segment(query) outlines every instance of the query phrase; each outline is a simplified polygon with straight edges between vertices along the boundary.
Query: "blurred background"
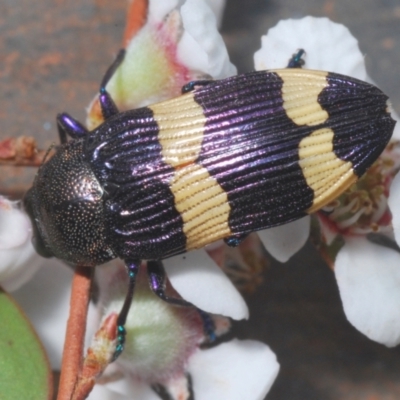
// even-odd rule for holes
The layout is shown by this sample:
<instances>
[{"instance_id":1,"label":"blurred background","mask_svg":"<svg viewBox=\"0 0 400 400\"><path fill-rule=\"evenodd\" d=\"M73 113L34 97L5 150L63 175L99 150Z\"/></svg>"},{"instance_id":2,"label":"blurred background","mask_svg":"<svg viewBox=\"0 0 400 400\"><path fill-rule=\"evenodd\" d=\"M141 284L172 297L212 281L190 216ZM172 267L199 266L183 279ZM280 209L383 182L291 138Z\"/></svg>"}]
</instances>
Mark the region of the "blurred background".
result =
<instances>
[{"instance_id":1,"label":"blurred background","mask_svg":"<svg viewBox=\"0 0 400 400\"><path fill-rule=\"evenodd\" d=\"M250 322L236 324L235 333L241 338L253 338L267 343L276 354L281 365L281 371L267 399L272 400L388 400L400 398L400 348L388 349L367 339L347 322L343 313L334 276L313 247L309 244L289 262L283 265L272 261L263 274L263 283L255 293L246 295L251 311ZM0 0L0 139L22 135L34 135L41 149L58 140L54 117L58 112L66 111L81 121L85 121L85 108L98 89L99 82L121 44L125 21L126 0L35 0ZM390 96L394 109L400 114L400 4L399 0L366 0L359 2L344 0L228 0L221 29L232 60L241 72L251 71L253 67L253 54L260 46L260 37L281 19L302 17L306 15L326 16L347 26L360 43L360 47L365 56L368 73L382 90ZM0 166L0 193L20 197L32 180L36 170L29 168Z\"/></svg>"}]
</instances>

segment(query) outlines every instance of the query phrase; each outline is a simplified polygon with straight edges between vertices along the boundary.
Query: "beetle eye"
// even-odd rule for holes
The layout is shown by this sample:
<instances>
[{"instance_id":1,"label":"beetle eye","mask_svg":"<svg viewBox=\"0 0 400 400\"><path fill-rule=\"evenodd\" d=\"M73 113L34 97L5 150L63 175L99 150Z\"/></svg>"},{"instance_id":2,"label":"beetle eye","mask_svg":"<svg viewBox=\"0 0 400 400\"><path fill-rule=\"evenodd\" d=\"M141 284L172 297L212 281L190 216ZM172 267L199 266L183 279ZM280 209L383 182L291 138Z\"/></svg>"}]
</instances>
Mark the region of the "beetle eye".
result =
<instances>
[{"instance_id":1,"label":"beetle eye","mask_svg":"<svg viewBox=\"0 0 400 400\"><path fill-rule=\"evenodd\" d=\"M48 258L53 257L53 255L45 245L45 244L38 228L37 223L35 219L33 209L34 205L33 204L35 200L33 194L32 189L28 190L28 191L23 199L23 205L31 221L33 233L32 238L32 243L37 253L43 257Z\"/></svg>"},{"instance_id":2,"label":"beetle eye","mask_svg":"<svg viewBox=\"0 0 400 400\"><path fill-rule=\"evenodd\" d=\"M37 253L41 256L45 258L49 258L53 257L53 255L47 248L44 244L43 240L42 240L38 231L35 226L32 239L32 243Z\"/></svg>"}]
</instances>

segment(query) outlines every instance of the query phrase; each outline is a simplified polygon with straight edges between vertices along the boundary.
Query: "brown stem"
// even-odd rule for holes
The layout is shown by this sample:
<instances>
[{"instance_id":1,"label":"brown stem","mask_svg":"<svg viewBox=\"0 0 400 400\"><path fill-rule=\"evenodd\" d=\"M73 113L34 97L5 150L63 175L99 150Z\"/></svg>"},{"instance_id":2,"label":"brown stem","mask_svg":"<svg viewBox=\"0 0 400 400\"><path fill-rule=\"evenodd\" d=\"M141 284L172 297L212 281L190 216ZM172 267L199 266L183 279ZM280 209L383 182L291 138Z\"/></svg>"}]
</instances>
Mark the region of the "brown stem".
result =
<instances>
[{"instance_id":1,"label":"brown stem","mask_svg":"<svg viewBox=\"0 0 400 400\"><path fill-rule=\"evenodd\" d=\"M71 400L76 383L78 375L81 371L82 365L87 314L90 295L91 279L93 274L94 268L77 266L76 268L73 280L70 303L70 313L68 321L65 341L64 346L58 395L56 400Z\"/></svg>"},{"instance_id":2,"label":"brown stem","mask_svg":"<svg viewBox=\"0 0 400 400\"><path fill-rule=\"evenodd\" d=\"M40 167L47 152L43 150L39 150L35 156L34 158L28 159L21 158L19 159L1 159L0 157L0 165L18 167Z\"/></svg>"},{"instance_id":3,"label":"brown stem","mask_svg":"<svg viewBox=\"0 0 400 400\"><path fill-rule=\"evenodd\" d=\"M0 165L17 166L30 166L37 167L41 165L45 156L47 151L37 149L36 142L33 137L25 136L20 136L16 138L7 138L0 140Z\"/></svg>"}]
</instances>

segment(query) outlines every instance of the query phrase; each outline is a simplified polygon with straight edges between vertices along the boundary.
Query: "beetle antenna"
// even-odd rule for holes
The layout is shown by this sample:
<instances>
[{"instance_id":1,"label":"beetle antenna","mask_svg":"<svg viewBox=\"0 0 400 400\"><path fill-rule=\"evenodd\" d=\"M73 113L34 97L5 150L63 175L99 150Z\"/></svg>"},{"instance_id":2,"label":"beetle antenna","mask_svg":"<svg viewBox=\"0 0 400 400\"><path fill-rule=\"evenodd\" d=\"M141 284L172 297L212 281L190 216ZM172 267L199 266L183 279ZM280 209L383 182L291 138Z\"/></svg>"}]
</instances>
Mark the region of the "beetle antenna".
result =
<instances>
[{"instance_id":1,"label":"beetle antenna","mask_svg":"<svg viewBox=\"0 0 400 400\"><path fill-rule=\"evenodd\" d=\"M106 86L115 72L118 68L124 59L125 55L125 49L121 49L118 54L114 61L111 65L107 70L102 80L99 91L100 93L99 98L102 114L105 120L106 120L114 115L118 114L118 109L110 94L106 91Z\"/></svg>"},{"instance_id":2,"label":"beetle antenna","mask_svg":"<svg viewBox=\"0 0 400 400\"><path fill-rule=\"evenodd\" d=\"M54 148L58 146L54 143L53 142L47 150L43 158L42 164L39 168L41 168L41 167L46 161L49 156L49 155Z\"/></svg>"},{"instance_id":3,"label":"beetle antenna","mask_svg":"<svg viewBox=\"0 0 400 400\"><path fill-rule=\"evenodd\" d=\"M100 93L105 90L105 88L111 78L120 65L123 61L125 57L126 52L125 49L121 49L118 53L115 59L111 65L107 70L101 82L100 89Z\"/></svg>"}]
</instances>

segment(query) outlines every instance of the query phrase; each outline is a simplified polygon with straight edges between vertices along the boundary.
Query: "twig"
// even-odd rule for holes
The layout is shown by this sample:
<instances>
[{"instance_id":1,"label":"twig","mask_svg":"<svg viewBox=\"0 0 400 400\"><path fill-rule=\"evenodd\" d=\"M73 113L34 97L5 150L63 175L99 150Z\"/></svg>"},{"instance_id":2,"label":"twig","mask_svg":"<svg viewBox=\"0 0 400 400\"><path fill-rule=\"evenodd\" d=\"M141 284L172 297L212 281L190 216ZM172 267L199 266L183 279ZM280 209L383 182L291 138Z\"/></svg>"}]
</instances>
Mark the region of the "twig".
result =
<instances>
[{"instance_id":1,"label":"twig","mask_svg":"<svg viewBox=\"0 0 400 400\"><path fill-rule=\"evenodd\" d=\"M7 138L0 141L0 165L17 166L29 166L36 167L40 166L47 151L43 150L38 150L35 139L33 137L21 136L16 138Z\"/></svg>"},{"instance_id":2,"label":"twig","mask_svg":"<svg viewBox=\"0 0 400 400\"><path fill-rule=\"evenodd\" d=\"M115 352L117 340L117 329L118 313L111 313L103 322L100 328L96 333L87 352L82 368L75 387L72 400L82 400L86 399L96 383L96 379L102 374L112 360Z\"/></svg>"},{"instance_id":3,"label":"twig","mask_svg":"<svg viewBox=\"0 0 400 400\"><path fill-rule=\"evenodd\" d=\"M91 280L94 268L86 267L76 267L72 285L70 304L70 313L67 325L66 337L64 345L63 358L62 362L59 389L57 400L71 400L76 383L78 375L81 371L82 365L87 313L90 295Z\"/></svg>"}]
</instances>

